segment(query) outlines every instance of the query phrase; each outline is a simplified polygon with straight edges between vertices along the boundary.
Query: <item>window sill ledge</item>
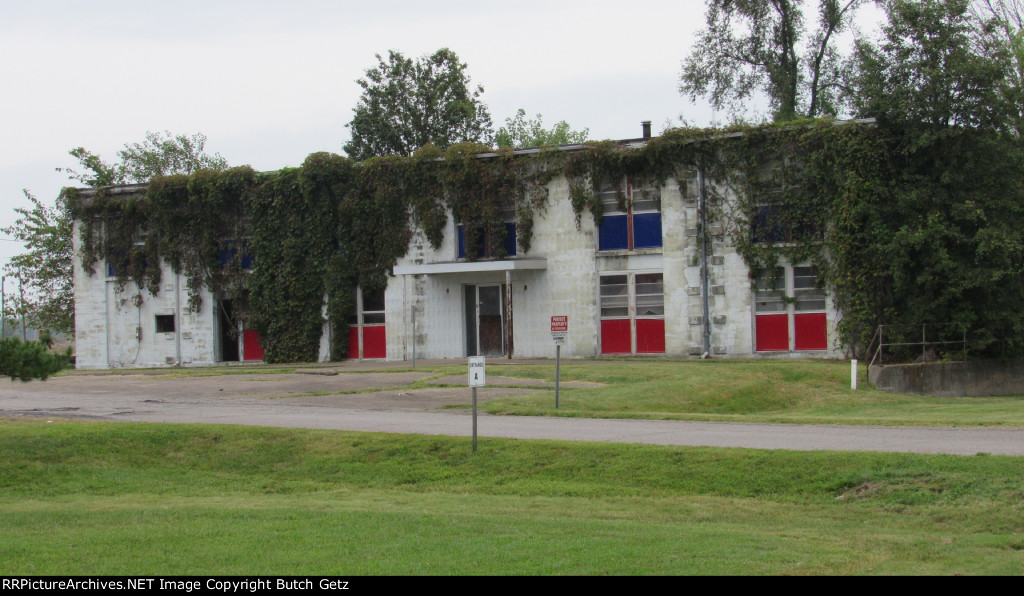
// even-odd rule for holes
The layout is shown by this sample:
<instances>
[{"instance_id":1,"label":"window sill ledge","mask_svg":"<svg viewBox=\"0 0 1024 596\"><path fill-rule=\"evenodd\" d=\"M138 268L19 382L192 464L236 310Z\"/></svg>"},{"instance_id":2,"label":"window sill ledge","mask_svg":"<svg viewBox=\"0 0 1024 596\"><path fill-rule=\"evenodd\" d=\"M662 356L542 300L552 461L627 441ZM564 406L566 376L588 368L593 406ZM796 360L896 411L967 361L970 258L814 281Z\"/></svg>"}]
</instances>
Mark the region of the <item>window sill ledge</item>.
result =
<instances>
[{"instance_id":1,"label":"window sill ledge","mask_svg":"<svg viewBox=\"0 0 1024 596\"><path fill-rule=\"evenodd\" d=\"M627 249L603 250L598 250L596 254L599 257L606 257L629 256L655 254L663 254L664 250L663 247L655 247L651 248L640 248L631 250Z\"/></svg>"}]
</instances>

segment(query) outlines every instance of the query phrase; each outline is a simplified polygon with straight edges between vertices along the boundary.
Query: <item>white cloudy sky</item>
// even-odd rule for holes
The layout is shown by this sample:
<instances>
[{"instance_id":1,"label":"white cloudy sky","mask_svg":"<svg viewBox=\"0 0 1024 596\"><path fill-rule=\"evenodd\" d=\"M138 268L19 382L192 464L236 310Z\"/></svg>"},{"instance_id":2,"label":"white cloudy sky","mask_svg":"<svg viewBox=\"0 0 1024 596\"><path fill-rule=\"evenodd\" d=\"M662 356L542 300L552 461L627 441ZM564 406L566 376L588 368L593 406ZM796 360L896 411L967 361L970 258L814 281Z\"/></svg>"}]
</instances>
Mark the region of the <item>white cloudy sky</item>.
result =
<instances>
[{"instance_id":1,"label":"white cloudy sky","mask_svg":"<svg viewBox=\"0 0 1024 596\"><path fill-rule=\"evenodd\" d=\"M693 106L678 94L678 74L694 34L703 24L703 0L522 0L498 2L452 0L355 2L316 0L36 0L0 0L0 213L0 226L15 221L14 206L26 206L22 188L50 203L69 181L53 169L77 165L67 151L81 145L112 162L123 144L142 140L147 130L207 134L207 151L219 153L233 165L248 164L261 171L299 165L311 151L340 152L349 135L346 127L361 91L355 81L390 48L415 57L449 46L467 63L471 78L485 87L484 99L497 127L521 106L531 115L541 112L547 125L565 119L575 128L588 128L594 140L639 137L641 120L652 120L656 134L682 114L691 124L707 125L714 116L706 105ZM22 249L0 233L0 264Z\"/></svg>"}]
</instances>

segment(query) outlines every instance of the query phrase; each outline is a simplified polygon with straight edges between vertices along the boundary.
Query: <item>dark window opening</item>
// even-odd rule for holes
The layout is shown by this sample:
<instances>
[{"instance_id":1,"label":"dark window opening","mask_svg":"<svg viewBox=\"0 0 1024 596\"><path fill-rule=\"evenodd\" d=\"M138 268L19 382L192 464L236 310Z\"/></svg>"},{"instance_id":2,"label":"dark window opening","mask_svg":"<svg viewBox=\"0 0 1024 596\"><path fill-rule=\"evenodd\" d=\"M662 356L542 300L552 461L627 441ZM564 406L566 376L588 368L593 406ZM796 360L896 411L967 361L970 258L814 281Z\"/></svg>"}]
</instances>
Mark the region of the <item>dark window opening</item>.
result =
<instances>
[{"instance_id":1,"label":"dark window opening","mask_svg":"<svg viewBox=\"0 0 1024 596\"><path fill-rule=\"evenodd\" d=\"M247 271L252 270L254 263L254 258L250 244L249 239L244 239L240 242L230 240L221 242L218 248L219 252L219 262L222 269L227 267L230 262L237 258L240 268Z\"/></svg>"},{"instance_id":2,"label":"dark window opening","mask_svg":"<svg viewBox=\"0 0 1024 596\"><path fill-rule=\"evenodd\" d=\"M176 331L175 319L175 315L155 315L156 329L156 333L172 333Z\"/></svg>"},{"instance_id":3,"label":"dark window opening","mask_svg":"<svg viewBox=\"0 0 1024 596\"><path fill-rule=\"evenodd\" d=\"M490 231L484 228L475 228L479 244L479 248L476 255L476 259L482 259L512 257L517 255L517 239L516 224L512 222L504 222L505 234L504 241L502 245L504 254L500 256L493 246ZM467 241L464 226L460 224L457 229L458 241L458 259L467 259Z\"/></svg>"},{"instance_id":4,"label":"dark window opening","mask_svg":"<svg viewBox=\"0 0 1024 596\"><path fill-rule=\"evenodd\" d=\"M821 241L824 236L822 226L812 221L798 221L794 215L793 210L779 204L772 205L761 205L755 208L751 229L753 241L759 243L786 243L802 241Z\"/></svg>"}]
</instances>

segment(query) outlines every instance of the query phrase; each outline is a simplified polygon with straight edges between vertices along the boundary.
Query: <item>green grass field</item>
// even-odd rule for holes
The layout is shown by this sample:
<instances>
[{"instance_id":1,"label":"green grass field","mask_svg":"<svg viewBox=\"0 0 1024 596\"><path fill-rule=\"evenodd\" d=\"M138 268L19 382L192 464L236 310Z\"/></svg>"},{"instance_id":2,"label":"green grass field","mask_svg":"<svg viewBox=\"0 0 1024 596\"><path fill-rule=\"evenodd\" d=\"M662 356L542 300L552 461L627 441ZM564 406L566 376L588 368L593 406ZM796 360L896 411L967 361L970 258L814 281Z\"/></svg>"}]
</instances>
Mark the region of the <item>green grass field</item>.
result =
<instances>
[{"instance_id":1,"label":"green grass field","mask_svg":"<svg viewBox=\"0 0 1024 596\"><path fill-rule=\"evenodd\" d=\"M246 427L0 420L0 575L43 574L967 574L1024 574L1024 458L829 452L795 452L483 439L478 453L472 455L468 439Z\"/></svg>"},{"instance_id":2,"label":"green grass field","mask_svg":"<svg viewBox=\"0 0 1024 596\"><path fill-rule=\"evenodd\" d=\"M1024 426L1024 396L944 398L892 393L870 388L862 365L856 392L850 389L850 363L824 360L750 361L719 360L715 361L565 363L561 368L561 381L584 381L604 384L594 388L565 388L560 391L559 409L555 410L553 393L547 390L531 395L488 402L483 408L494 414L635 418L774 423L957 426ZM546 366L489 367L488 374L503 374L554 381L554 364Z\"/></svg>"}]
</instances>

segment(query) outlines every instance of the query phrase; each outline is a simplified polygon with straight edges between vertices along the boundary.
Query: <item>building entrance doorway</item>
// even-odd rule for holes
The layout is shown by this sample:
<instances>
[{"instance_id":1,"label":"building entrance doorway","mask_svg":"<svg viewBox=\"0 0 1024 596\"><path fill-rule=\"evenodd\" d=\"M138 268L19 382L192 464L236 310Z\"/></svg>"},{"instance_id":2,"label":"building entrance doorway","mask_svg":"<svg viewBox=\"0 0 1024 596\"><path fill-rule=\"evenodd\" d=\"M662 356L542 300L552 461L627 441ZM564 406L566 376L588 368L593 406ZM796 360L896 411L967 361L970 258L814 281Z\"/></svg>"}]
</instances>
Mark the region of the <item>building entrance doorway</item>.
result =
<instances>
[{"instance_id":1,"label":"building entrance doorway","mask_svg":"<svg viewBox=\"0 0 1024 596\"><path fill-rule=\"evenodd\" d=\"M505 332L507 315L505 305L506 285L465 285L466 337L466 348L467 356L505 356L508 349Z\"/></svg>"},{"instance_id":2,"label":"building entrance doorway","mask_svg":"<svg viewBox=\"0 0 1024 596\"><path fill-rule=\"evenodd\" d=\"M263 359L264 353L257 331L249 329L244 329L238 318L234 304L231 300L220 300L216 301L219 362L259 361Z\"/></svg>"}]
</instances>

